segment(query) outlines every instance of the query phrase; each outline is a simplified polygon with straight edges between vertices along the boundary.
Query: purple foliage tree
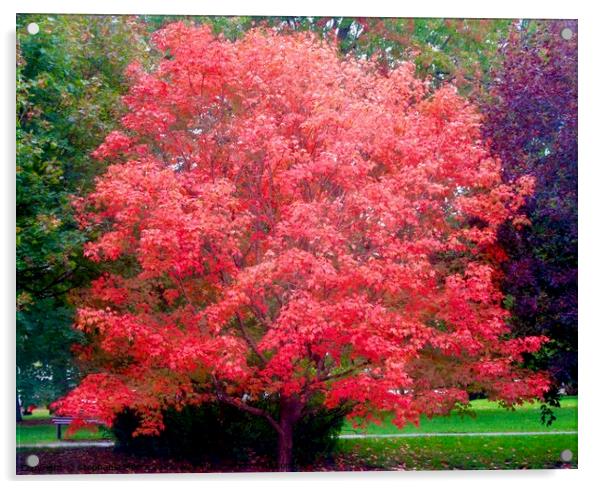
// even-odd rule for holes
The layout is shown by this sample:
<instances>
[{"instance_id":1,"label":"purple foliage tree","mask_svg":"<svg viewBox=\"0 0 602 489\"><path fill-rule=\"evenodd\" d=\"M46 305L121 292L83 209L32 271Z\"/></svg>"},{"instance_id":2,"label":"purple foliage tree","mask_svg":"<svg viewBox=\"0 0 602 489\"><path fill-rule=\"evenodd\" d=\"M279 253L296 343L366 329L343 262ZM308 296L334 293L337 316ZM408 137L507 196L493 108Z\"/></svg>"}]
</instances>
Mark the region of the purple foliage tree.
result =
<instances>
[{"instance_id":1,"label":"purple foliage tree","mask_svg":"<svg viewBox=\"0 0 602 489\"><path fill-rule=\"evenodd\" d=\"M519 231L509 226L501 231L500 237L508 255L505 290L516 330L522 334L545 334L553 340L547 344L545 355L532 360L549 368L558 384L577 389L577 379L577 21L542 21L529 25L524 23L513 30L507 43L501 47L503 63L494 76L488 100L483 110L485 116L484 135L490 139L493 151L499 155L503 163L504 178L510 181L521 175L530 174L536 177L536 189L525 210L533 224Z\"/></svg>"}]
</instances>

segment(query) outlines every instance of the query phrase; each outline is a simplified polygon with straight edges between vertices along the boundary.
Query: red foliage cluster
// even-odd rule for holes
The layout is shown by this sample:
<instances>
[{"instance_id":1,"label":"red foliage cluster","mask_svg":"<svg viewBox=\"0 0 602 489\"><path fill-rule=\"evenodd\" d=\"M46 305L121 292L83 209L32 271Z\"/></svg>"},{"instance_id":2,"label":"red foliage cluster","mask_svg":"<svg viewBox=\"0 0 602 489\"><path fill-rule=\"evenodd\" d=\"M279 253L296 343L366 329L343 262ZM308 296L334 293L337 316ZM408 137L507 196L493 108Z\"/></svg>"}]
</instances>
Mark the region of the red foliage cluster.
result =
<instances>
[{"instance_id":1,"label":"red foliage cluster","mask_svg":"<svg viewBox=\"0 0 602 489\"><path fill-rule=\"evenodd\" d=\"M92 413L108 421L126 404L146 416L141 432L153 432L161 427L160 407L202 402L215 397L269 418L280 434L318 399L329 407L346 401L353 406L352 415L369 416L392 410L399 425L417 420L420 413L444 413L476 391L512 403L543 394L548 384L547 376L518 369L522 353L537 350L544 338L510 339L497 284L495 242L498 225L513 218L533 184L529 178L506 184L500 179L500 162L490 157L480 139L479 115L451 86L434 91L414 77L412 64L405 64L384 75L373 62L339 57L336 48L308 34L279 35L256 29L234 43L213 36L208 28L175 23L154 35L154 44L166 57L150 74L134 64L128 71L133 85L124 100L130 112L122 119L123 131L110 134L95 154L112 164L81 206L81 225L98 228L100 237L86 248L90 259L112 263L112 271L94 283L87 304L79 309L77 327L95 339L82 355L94 360L99 371L57 404L62 413ZM282 410L277 420L253 406L253 401L268 395L280 399Z\"/></svg>"}]
</instances>

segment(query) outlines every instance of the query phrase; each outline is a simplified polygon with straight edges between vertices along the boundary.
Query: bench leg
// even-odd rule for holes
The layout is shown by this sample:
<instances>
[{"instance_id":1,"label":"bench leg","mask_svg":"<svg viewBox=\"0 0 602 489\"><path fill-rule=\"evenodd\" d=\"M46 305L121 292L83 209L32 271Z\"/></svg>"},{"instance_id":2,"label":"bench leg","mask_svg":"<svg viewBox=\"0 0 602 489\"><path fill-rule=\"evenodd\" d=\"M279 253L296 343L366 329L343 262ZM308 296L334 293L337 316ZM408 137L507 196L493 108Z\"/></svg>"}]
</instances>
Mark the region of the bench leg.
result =
<instances>
[{"instance_id":1,"label":"bench leg","mask_svg":"<svg viewBox=\"0 0 602 489\"><path fill-rule=\"evenodd\" d=\"M61 429L61 425L59 424L57 424L57 439L60 440L61 440L62 436Z\"/></svg>"}]
</instances>

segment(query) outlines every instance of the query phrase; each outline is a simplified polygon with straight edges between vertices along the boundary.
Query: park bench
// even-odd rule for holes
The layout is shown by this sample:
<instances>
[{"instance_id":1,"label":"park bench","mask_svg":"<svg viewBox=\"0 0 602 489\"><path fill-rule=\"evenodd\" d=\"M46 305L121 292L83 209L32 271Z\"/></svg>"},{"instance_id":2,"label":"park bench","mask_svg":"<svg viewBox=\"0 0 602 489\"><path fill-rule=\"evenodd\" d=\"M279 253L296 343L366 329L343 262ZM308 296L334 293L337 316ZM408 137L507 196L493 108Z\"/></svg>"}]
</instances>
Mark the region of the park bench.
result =
<instances>
[{"instance_id":1,"label":"park bench","mask_svg":"<svg viewBox=\"0 0 602 489\"><path fill-rule=\"evenodd\" d=\"M67 426L72 423L74 418L70 417L52 417L52 423L56 425L57 431L57 439L62 440L62 426ZM93 424L104 425L104 423L97 419L84 419L85 423Z\"/></svg>"}]
</instances>

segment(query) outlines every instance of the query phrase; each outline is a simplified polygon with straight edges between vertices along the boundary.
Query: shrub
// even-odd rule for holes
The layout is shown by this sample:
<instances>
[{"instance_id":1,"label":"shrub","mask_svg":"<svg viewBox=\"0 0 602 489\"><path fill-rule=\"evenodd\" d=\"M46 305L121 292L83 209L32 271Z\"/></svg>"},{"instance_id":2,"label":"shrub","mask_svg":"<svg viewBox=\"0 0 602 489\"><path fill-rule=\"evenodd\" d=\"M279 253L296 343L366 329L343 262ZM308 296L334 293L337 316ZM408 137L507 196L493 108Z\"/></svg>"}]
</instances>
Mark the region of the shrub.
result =
<instances>
[{"instance_id":1,"label":"shrub","mask_svg":"<svg viewBox=\"0 0 602 489\"><path fill-rule=\"evenodd\" d=\"M180 458L184 458L194 462L245 463L251 453L276 459L277 436L273 429L264 418L255 416L228 405L216 403L211 403L198 406L186 406L179 411L174 408L165 409L162 414L165 428L159 435L153 436L144 435L134 436L134 432L140 424L140 418L134 410L126 409L117 415L113 427L113 433L117 440L117 449L128 453ZM345 407L334 409L319 408L315 414L303 417L295 428L294 437L294 458L297 465L310 464L320 457L327 456L332 452L348 411ZM266 402L263 408L276 411L275 402Z\"/></svg>"}]
</instances>

